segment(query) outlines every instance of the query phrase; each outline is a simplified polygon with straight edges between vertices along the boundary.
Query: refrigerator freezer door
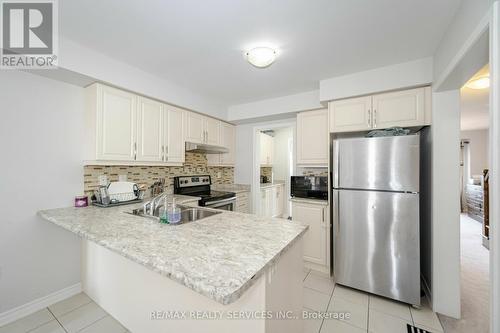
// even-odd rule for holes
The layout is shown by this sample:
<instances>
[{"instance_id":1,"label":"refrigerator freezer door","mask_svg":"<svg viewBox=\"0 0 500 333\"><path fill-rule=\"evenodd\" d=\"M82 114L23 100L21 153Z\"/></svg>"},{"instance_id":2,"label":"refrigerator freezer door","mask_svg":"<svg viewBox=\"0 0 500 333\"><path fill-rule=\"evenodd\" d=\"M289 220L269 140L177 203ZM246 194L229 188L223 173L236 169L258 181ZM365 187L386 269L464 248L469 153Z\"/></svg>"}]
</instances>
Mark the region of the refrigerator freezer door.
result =
<instances>
[{"instance_id":1,"label":"refrigerator freezer door","mask_svg":"<svg viewBox=\"0 0 500 333\"><path fill-rule=\"evenodd\" d=\"M420 273L419 250L419 194L347 190L334 191L333 196L337 202L338 209L334 210L333 226L335 235L334 260L334 275L337 283L404 302L416 305L420 305Z\"/></svg>"},{"instance_id":2,"label":"refrigerator freezer door","mask_svg":"<svg viewBox=\"0 0 500 333\"><path fill-rule=\"evenodd\" d=\"M419 192L419 135L414 135L403 136L368 138L352 138L335 140L333 145L334 149L333 168L336 174L334 188L416 192Z\"/></svg>"}]
</instances>

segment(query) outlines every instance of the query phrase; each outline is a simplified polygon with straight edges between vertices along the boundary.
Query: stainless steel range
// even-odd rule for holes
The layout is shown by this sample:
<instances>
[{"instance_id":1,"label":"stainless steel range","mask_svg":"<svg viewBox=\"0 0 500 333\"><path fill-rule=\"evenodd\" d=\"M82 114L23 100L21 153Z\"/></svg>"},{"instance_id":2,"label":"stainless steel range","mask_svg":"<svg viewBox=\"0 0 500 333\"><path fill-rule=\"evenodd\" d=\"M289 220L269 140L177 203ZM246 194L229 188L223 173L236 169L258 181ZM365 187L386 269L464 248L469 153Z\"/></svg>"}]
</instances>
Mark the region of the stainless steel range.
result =
<instances>
[{"instance_id":1,"label":"stainless steel range","mask_svg":"<svg viewBox=\"0 0 500 333\"><path fill-rule=\"evenodd\" d=\"M200 197L201 198L198 203L201 206L223 210L234 211L236 199L236 194L232 192L214 191L210 189L211 183L211 177L208 175L201 175L199 176L182 176L174 177L174 193L176 194Z\"/></svg>"}]
</instances>

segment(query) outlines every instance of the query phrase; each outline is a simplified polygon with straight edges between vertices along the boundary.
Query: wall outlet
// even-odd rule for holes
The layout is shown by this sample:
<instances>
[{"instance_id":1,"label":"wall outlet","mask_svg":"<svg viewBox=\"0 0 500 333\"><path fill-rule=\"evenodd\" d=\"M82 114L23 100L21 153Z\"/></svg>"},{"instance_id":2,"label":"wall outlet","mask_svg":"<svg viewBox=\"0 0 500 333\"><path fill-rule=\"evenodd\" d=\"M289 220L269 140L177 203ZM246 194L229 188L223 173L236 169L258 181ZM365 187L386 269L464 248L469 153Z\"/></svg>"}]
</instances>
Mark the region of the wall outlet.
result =
<instances>
[{"instance_id":1,"label":"wall outlet","mask_svg":"<svg viewBox=\"0 0 500 333\"><path fill-rule=\"evenodd\" d=\"M123 174L119 175L119 181L122 182L126 182L127 180L127 176L126 174Z\"/></svg>"},{"instance_id":2,"label":"wall outlet","mask_svg":"<svg viewBox=\"0 0 500 333\"><path fill-rule=\"evenodd\" d=\"M107 175L99 175L99 185L102 186L107 186L108 184L108 179Z\"/></svg>"},{"instance_id":3,"label":"wall outlet","mask_svg":"<svg viewBox=\"0 0 500 333\"><path fill-rule=\"evenodd\" d=\"M218 171L220 172L217 172L217 177L219 180L222 176L222 172Z\"/></svg>"}]
</instances>

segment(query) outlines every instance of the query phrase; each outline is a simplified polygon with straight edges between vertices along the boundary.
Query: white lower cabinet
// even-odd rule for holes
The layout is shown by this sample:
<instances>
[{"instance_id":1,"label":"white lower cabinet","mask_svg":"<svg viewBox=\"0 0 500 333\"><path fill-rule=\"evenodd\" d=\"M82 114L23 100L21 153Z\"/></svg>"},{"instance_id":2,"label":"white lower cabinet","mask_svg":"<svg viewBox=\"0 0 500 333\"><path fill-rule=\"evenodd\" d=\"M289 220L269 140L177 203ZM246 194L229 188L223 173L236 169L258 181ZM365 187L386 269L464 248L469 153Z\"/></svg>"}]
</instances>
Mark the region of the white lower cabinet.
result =
<instances>
[{"instance_id":1,"label":"white lower cabinet","mask_svg":"<svg viewBox=\"0 0 500 333\"><path fill-rule=\"evenodd\" d=\"M236 193L236 204L235 211L241 213L250 213L249 204L249 192L243 192L239 193Z\"/></svg>"},{"instance_id":2,"label":"white lower cabinet","mask_svg":"<svg viewBox=\"0 0 500 333\"><path fill-rule=\"evenodd\" d=\"M311 203L303 201L296 201L292 200L292 219L308 225L309 228L304 237L303 255L306 262L309 262L322 267L327 270L329 263L329 230L328 205L317 203Z\"/></svg>"},{"instance_id":3,"label":"white lower cabinet","mask_svg":"<svg viewBox=\"0 0 500 333\"><path fill-rule=\"evenodd\" d=\"M264 217L279 217L283 214L284 206L284 184L276 184L272 185L269 185L269 187L261 188L261 192L260 207L259 214Z\"/></svg>"},{"instance_id":4,"label":"white lower cabinet","mask_svg":"<svg viewBox=\"0 0 500 333\"><path fill-rule=\"evenodd\" d=\"M259 212L262 217L271 217L272 197L272 188L265 188L261 190L260 207Z\"/></svg>"}]
</instances>

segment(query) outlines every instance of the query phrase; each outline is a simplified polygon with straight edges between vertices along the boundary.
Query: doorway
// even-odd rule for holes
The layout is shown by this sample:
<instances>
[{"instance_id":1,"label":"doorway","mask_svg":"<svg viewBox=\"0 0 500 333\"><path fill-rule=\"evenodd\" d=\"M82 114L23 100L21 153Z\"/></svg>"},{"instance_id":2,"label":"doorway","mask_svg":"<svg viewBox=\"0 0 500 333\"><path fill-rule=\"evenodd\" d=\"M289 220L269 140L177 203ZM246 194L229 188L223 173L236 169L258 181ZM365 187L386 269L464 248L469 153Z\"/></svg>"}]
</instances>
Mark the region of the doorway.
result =
<instances>
[{"instance_id":1,"label":"doorway","mask_svg":"<svg viewBox=\"0 0 500 333\"><path fill-rule=\"evenodd\" d=\"M485 333L489 332L490 317L489 308L490 301L489 250L489 206L488 202L489 164L489 119L490 115L489 88L489 66L487 64L473 76L460 90L460 143L460 179L461 202L460 209L460 242L461 316L460 320L442 316L442 322L446 331L455 332L468 332Z\"/></svg>"},{"instance_id":2,"label":"doorway","mask_svg":"<svg viewBox=\"0 0 500 333\"><path fill-rule=\"evenodd\" d=\"M256 152L257 152L254 167L258 176L258 182L255 186L257 192L254 196L256 204L255 206L257 214L264 217L270 217L289 218L291 209L290 204L290 177L295 173L294 152L295 124L273 124L272 126L256 128L255 136Z\"/></svg>"}]
</instances>

